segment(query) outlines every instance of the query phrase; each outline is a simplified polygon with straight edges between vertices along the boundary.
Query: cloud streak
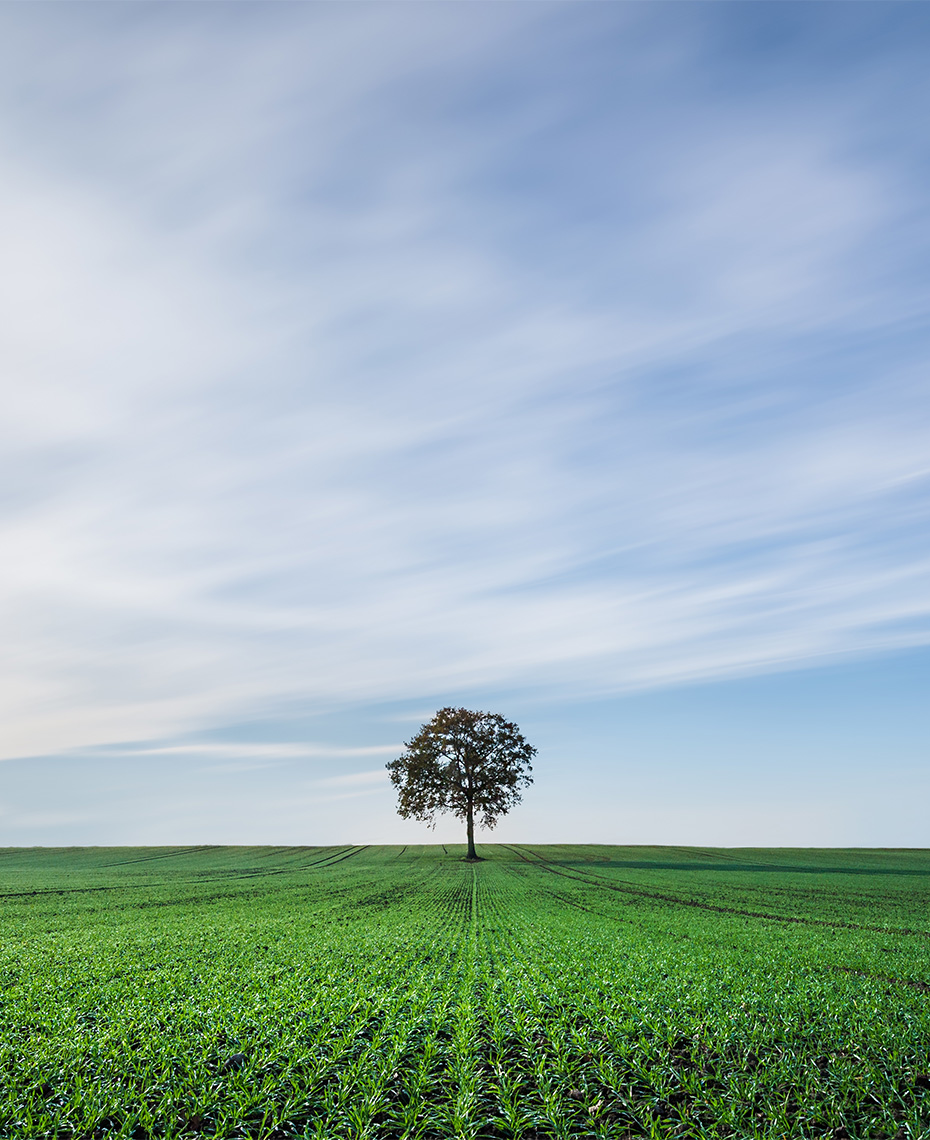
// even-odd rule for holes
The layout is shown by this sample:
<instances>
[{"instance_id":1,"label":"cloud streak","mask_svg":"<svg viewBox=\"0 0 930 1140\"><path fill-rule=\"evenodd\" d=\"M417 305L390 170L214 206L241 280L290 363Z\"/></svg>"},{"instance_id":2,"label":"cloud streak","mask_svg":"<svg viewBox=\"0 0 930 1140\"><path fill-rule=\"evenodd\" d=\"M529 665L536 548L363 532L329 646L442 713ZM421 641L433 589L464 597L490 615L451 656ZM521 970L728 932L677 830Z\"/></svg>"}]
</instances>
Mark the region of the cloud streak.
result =
<instances>
[{"instance_id":1,"label":"cloud streak","mask_svg":"<svg viewBox=\"0 0 930 1140\"><path fill-rule=\"evenodd\" d=\"M0 347L6 396L0 609L6 631L0 690L7 757L129 740L167 739L306 696L322 706L508 686L575 695L665 686L892 650L930 641L930 412L925 375L928 247L919 148L889 126L885 80L897 67L900 115L927 85L909 53L909 13L887 49L858 70L766 86L730 74L716 53L748 13L690 13L671 29L660 14L625 8L258 8L145 8L113 12L8 8L0 96L5 329Z\"/></svg>"}]
</instances>

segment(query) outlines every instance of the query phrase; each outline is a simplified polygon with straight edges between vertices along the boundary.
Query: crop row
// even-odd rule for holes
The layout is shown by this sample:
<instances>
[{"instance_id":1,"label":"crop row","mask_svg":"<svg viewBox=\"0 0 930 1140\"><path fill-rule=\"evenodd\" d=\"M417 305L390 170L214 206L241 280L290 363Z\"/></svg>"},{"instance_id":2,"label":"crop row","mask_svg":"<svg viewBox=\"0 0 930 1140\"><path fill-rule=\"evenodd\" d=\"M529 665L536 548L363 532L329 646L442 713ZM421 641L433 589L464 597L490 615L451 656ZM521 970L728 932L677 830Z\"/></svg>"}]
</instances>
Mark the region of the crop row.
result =
<instances>
[{"instance_id":1,"label":"crop row","mask_svg":"<svg viewBox=\"0 0 930 1140\"><path fill-rule=\"evenodd\" d=\"M129 857L115 869L86 868L83 879L24 870L0 927L0 1135L12 1137L256 1137L422 1138L569 1137L930 1137L928 949L916 907L909 924L890 926L901 899L856 913L870 922L844 921L841 896L859 890L857 877L832 874L831 906L817 909L808 897L793 915L786 900L790 879L752 887L762 919L745 913L745 895L726 878L717 894L705 872L638 871L551 850L498 849L479 866L461 864L453 851L343 850Z\"/></svg>"}]
</instances>

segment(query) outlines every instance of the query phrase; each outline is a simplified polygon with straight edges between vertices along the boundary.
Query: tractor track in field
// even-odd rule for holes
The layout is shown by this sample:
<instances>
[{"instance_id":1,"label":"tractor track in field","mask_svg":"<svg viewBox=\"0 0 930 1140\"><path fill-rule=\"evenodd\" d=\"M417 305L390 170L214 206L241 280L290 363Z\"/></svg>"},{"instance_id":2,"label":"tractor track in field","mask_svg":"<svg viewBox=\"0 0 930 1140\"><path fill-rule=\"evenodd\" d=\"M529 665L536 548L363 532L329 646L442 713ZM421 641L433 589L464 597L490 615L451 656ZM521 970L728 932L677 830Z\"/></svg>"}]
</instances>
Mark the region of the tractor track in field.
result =
<instances>
[{"instance_id":1,"label":"tractor track in field","mask_svg":"<svg viewBox=\"0 0 930 1140\"><path fill-rule=\"evenodd\" d=\"M887 935L915 936L930 939L930 932L909 928L883 927L830 920L755 911L709 903L655 891L646 890L626 880L607 882L590 873L571 872L553 865L531 850L532 859L516 846L503 844L525 862L548 872L578 882L622 894L653 899L675 905L705 910L712 912L786 923L829 928L856 930Z\"/></svg>"},{"instance_id":2,"label":"tractor track in field","mask_svg":"<svg viewBox=\"0 0 930 1140\"><path fill-rule=\"evenodd\" d=\"M307 870L326 869L367 849L368 844L329 852L319 859L304 864L298 868L282 868L241 870L233 869L228 872L189 879L179 879L155 882L125 883L95 886L37 888L32 890L0 893L0 899L19 899L144 890L155 890L170 885L198 886L202 884L240 882L251 879L260 879L292 874ZM222 894L213 897L220 898L235 897L231 895ZM167 854L156 858L170 858ZM133 861L115 865L127 865ZM178 901L173 899L172 906Z\"/></svg>"},{"instance_id":3,"label":"tractor track in field","mask_svg":"<svg viewBox=\"0 0 930 1140\"><path fill-rule=\"evenodd\" d=\"M354 846L347 850L340 853L333 857L317 861L311 865L314 869L319 868L327 869L342 861L343 861L368 849L369 845L364 845L360 846Z\"/></svg>"},{"instance_id":4,"label":"tractor track in field","mask_svg":"<svg viewBox=\"0 0 930 1140\"><path fill-rule=\"evenodd\" d=\"M564 905L584 912L598 918L607 919L615 923L634 925L631 919L618 918L615 913L610 913L587 906L566 894L562 894L551 888L546 891L553 899ZM511 875L522 875L521 870L511 864L507 869Z\"/></svg>"},{"instance_id":5,"label":"tractor track in field","mask_svg":"<svg viewBox=\"0 0 930 1140\"><path fill-rule=\"evenodd\" d=\"M168 851L161 851L131 859L123 860L108 864L107 867L126 866L147 862L160 861L199 853L211 850L213 845L197 845L199 846L174 848Z\"/></svg>"}]
</instances>

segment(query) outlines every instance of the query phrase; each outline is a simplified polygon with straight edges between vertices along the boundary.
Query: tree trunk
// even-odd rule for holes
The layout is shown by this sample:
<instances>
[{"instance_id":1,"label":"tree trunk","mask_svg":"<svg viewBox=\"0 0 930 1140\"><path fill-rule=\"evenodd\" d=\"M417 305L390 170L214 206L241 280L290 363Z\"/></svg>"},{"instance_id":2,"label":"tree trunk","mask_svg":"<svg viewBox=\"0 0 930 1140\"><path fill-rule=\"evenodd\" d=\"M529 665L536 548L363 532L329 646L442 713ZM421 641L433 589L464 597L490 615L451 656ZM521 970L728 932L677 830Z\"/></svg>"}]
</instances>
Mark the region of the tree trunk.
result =
<instances>
[{"instance_id":1,"label":"tree trunk","mask_svg":"<svg viewBox=\"0 0 930 1140\"><path fill-rule=\"evenodd\" d=\"M468 847L466 859L472 860L477 858L474 842L474 829L473 806L470 800L467 804L467 839Z\"/></svg>"}]
</instances>

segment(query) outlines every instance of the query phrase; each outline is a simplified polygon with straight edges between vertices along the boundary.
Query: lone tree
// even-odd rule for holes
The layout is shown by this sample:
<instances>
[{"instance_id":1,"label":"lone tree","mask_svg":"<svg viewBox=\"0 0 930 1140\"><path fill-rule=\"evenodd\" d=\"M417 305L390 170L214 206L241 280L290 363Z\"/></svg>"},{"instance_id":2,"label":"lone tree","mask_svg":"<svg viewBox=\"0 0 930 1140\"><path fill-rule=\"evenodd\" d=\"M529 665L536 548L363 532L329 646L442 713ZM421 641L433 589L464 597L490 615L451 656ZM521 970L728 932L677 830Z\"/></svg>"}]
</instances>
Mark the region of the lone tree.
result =
<instances>
[{"instance_id":1,"label":"lone tree","mask_svg":"<svg viewBox=\"0 0 930 1140\"><path fill-rule=\"evenodd\" d=\"M491 828L522 798L520 789L532 783L531 759L537 752L523 737L515 724L496 714L445 706L405 745L406 752L386 765L398 794L398 813L405 818L414 818L434 825L437 812L449 812L466 821L468 850L466 860L478 860L474 843L474 825L476 816L484 828Z\"/></svg>"}]
</instances>

